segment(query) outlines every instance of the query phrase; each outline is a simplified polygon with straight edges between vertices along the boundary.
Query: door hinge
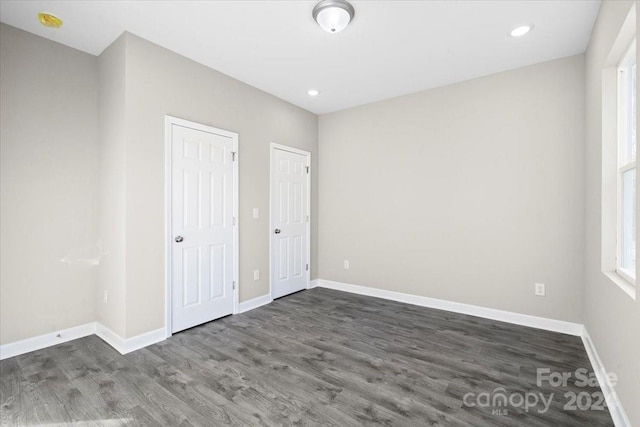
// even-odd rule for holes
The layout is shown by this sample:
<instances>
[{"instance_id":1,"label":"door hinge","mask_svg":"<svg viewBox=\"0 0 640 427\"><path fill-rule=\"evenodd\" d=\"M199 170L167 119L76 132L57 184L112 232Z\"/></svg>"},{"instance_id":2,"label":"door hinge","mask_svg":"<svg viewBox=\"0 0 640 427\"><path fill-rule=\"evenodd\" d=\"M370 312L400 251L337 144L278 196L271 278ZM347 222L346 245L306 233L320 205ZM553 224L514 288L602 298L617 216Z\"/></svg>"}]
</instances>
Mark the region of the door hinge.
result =
<instances>
[{"instance_id":1,"label":"door hinge","mask_svg":"<svg viewBox=\"0 0 640 427\"><path fill-rule=\"evenodd\" d=\"M231 152L232 156L232 161L235 161L235 158L236 152Z\"/></svg>"},{"instance_id":2,"label":"door hinge","mask_svg":"<svg viewBox=\"0 0 640 427\"><path fill-rule=\"evenodd\" d=\"M309 215L307 215L307 216L306 219L307 217L307 222L309 222Z\"/></svg>"},{"instance_id":3,"label":"door hinge","mask_svg":"<svg viewBox=\"0 0 640 427\"><path fill-rule=\"evenodd\" d=\"M309 264L306 264L306 271L310 270L309 269Z\"/></svg>"},{"instance_id":4,"label":"door hinge","mask_svg":"<svg viewBox=\"0 0 640 427\"><path fill-rule=\"evenodd\" d=\"M232 282L233 290L237 289L236 288L236 284L235 281Z\"/></svg>"},{"instance_id":5,"label":"door hinge","mask_svg":"<svg viewBox=\"0 0 640 427\"><path fill-rule=\"evenodd\" d=\"M235 227L237 220L236 222L236 217L233 217L233 224Z\"/></svg>"},{"instance_id":6,"label":"door hinge","mask_svg":"<svg viewBox=\"0 0 640 427\"><path fill-rule=\"evenodd\" d=\"M306 171L308 175L309 173L310 167L308 166L306 166Z\"/></svg>"}]
</instances>

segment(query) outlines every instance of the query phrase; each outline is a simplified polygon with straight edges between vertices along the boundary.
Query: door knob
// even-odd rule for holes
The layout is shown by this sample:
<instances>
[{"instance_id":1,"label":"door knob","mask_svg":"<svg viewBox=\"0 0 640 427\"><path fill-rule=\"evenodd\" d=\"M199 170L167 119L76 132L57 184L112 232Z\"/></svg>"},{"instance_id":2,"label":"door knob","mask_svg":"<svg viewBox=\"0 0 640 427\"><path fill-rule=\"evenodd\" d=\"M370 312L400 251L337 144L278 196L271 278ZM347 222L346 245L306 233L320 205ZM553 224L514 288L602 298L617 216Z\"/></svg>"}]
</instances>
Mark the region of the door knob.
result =
<instances>
[{"instance_id":1,"label":"door knob","mask_svg":"<svg viewBox=\"0 0 640 427\"><path fill-rule=\"evenodd\" d=\"M176 236L175 238L175 242L180 243L184 240L182 236Z\"/></svg>"},{"instance_id":2,"label":"door knob","mask_svg":"<svg viewBox=\"0 0 640 427\"><path fill-rule=\"evenodd\" d=\"M274 232L276 234L280 234L281 232L281 230L279 229L275 229Z\"/></svg>"}]
</instances>

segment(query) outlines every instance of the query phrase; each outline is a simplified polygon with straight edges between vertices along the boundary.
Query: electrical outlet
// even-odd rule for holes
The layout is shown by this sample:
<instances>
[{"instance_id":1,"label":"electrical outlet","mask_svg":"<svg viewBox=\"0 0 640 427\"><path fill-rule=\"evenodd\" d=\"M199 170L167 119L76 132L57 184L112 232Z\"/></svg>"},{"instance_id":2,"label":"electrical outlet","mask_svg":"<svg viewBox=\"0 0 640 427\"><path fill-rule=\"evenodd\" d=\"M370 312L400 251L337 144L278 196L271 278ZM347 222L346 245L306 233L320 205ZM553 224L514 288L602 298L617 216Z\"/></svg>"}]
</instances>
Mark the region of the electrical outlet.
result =
<instances>
[{"instance_id":1,"label":"electrical outlet","mask_svg":"<svg viewBox=\"0 0 640 427\"><path fill-rule=\"evenodd\" d=\"M258 219L259 217L259 208L253 208L253 217L254 219Z\"/></svg>"},{"instance_id":2,"label":"electrical outlet","mask_svg":"<svg viewBox=\"0 0 640 427\"><path fill-rule=\"evenodd\" d=\"M104 290L103 297L104 303L107 304L108 302L108 290Z\"/></svg>"},{"instance_id":3,"label":"electrical outlet","mask_svg":"<svg viewBox=\"0 0 640 427\"><path fill-rule=\"evenodd\" d=\"M546 293L545 288L545 284L541 283L535 283L535 295L540 296L545 296Z\"/></svg>"},{"instance_id":4,"label":"electrical outlet","mask_svg":"<svg viewBox=\"0 0 640 427\"><path fill-rule=\"evenodd\" d=\"M253 277L255 281L259 280L260 276L260 272L257 268L253 273Z\"/></svg>"},{"instance_id":5,"label":"electrical outlet","mask_svg":"<svg viewBox=\"0 0 640 427\"><path fill-rule=\"evenodd\" d=\"M349 260L344 260L344 269L348 270L350 268L350 264Z\"/></svg>"}]
</instances>

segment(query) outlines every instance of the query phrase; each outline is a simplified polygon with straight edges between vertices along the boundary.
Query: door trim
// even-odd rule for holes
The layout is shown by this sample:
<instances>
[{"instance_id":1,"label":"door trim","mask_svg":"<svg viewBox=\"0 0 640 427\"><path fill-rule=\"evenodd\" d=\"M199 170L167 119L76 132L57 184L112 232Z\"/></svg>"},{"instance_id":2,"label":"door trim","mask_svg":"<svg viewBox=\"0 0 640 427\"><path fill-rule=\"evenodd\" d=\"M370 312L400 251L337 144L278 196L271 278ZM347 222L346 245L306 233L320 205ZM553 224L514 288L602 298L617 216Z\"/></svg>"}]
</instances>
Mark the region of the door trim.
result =
<instances>
[{"instance_id":1,"label":"door trim","mask_svg":"<svg viewBox=\"0 0 640 427\"><path fill-rule=\"evenodd\" d=\"M239 163L238 134L210 126L174 117L169 115L165 115L165 233L164 237L165 245L165 333L166 339L172 335L172 257L171 243L172 239L172 201L171 192L172 176L171 172L172 164L172 138L171 129L173 124L193 129L225 136L233 139L233 149L236 154L233 164L233 216L236 220L233 226L233 242L234 246L233 255L233 280L235 284L233 291L233 314L238 313L239 299L239 238L238 191L239 187L238 176Z\"/></svg>"},{"instance_id":2,"label":"door trim","mask_svg":"<svg viewBox=\"0 0 640 427\"><path fill-rule=\"evenodd\" d=\"M311 262L311 240L310 235L312 215L311 214L311 172L311 152L272 142L270 144L270 159L269 182L269 272L269 292L270 302L273 302L272 269L272 262L273 256L272 252L273 242L273 235L272 231L274 228L273 222L272 203L273 192L272 191L273 184L274 156L275 150L280 150L302 155L306 157L306 166L309 167L309 172L307 175L307 210L309 218L306 229L307 241L306 249L307 253L307 261L310 267L306 272L306 289L310 289L310 278L312 265Z\"/></svg>"}]
</instances>

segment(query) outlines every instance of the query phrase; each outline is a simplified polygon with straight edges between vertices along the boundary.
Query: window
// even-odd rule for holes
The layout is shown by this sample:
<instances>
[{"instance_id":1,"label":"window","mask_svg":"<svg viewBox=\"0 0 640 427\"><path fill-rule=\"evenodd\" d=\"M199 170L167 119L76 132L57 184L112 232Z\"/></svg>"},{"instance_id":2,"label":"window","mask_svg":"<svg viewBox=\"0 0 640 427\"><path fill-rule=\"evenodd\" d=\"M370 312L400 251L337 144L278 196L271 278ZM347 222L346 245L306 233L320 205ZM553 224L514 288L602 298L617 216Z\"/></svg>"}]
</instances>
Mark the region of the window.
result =
<instances>
[{"instance_id":1,"label":"window","mask_svg":"<svg viewBox=\"0 0 640 427\"><path fill-rule=\"evenodd\" d=\"M618 201L618 223L616 272L629 282L635 283L636 269L636 152L637 134L636 130L637 112L637 82L636 59L636 43L635 38L625 52L617 67L618 81L618 130L618 165L617 169Z\"/></svg>"},{"instance_id":2,"label":"window","mask_svg":"<svg viewBox=\"0 0 640 427\"><path fill-rule=\"evenodd\" d=\"M634 3L622 24L603 64L601 79L602 91L602 108L601 195L601 270L605 277L635 301L638 288L636 281L636 222L637 218L636 205L637 173L636 168L637 152L637 61L636 54L637 45L636 4Z\"/></svg>"}]
</instances>

